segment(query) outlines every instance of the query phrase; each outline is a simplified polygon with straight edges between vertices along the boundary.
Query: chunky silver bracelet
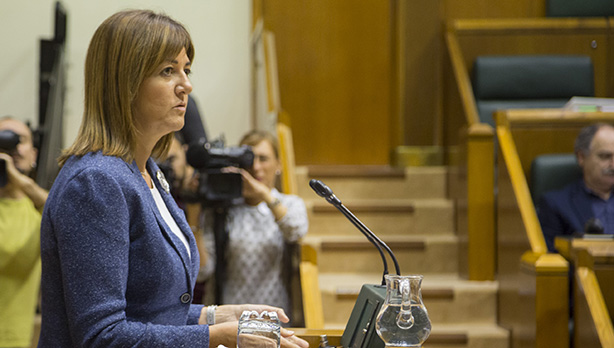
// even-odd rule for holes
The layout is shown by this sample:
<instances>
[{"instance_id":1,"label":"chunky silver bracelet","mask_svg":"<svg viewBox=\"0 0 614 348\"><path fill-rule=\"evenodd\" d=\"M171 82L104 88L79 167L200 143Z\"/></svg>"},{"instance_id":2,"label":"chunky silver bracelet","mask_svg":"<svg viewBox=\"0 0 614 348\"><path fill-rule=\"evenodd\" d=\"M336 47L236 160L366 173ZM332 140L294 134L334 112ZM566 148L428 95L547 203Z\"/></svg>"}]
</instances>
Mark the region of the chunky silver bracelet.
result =
<instances>
[{"instance_id":1,"label":"chunky silver bracelet","mask_svg":"<svg viewBox=\"0 0 614 348\"><path fill-rule=\"evenodd\" d=\"M207 319L207 325L214 325L215 323L215 311L217 307L217 305L212 305L207 307L207 315L206 313Z\"/></svg>"}]
</instances>

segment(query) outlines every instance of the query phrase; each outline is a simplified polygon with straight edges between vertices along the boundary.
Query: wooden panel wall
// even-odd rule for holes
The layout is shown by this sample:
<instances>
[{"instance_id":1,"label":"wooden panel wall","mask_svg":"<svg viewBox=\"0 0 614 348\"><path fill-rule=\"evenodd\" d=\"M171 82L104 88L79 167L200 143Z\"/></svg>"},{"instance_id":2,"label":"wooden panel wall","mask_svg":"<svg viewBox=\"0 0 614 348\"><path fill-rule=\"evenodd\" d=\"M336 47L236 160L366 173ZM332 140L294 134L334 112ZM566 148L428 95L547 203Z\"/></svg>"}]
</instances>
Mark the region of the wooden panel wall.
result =
<instances>
[{"instance_id":1,"label":"wooden panel wall","mask_svg":"<svg viewBox=\"0 0 614 348\"><path fill-rule=\"evenodd\" d=\"M440 144L442 104L443 99L442 88L442 64L441 57L443 52L442 25L441 27L443 9L441 1L437 0L428 1L399 1L397 21L398 21L398 58L399 82L398 118L401 122L399 138L400 144L416 146Z\"/></svg>"},{"instance_id":2,"label":"wooden panel wall","mask_svg":"<svg viewBox=\"0 0 614 348\"><path fill-rule=\"evenodd\" d=\"M446 67L446 52L444 42L445 25L455 19L540 18L545 16L545 0L464 0L364 0L319 0L292 2L280 0L253 0L255 17L262 16L266 29L274 32L276 39L282 108L289 113L294 134L297 164L387 164L394 149L400 145L421 146L444 145L448 120L444 116L451 101L447 91L450 81ZM502 48L509 52L532 51L550 52L562 49L561 53L575 51L580 44L601 64L612 47L604 42L602 37L579 36L568 42L551 43L548 37L530 44L511 38L501 45L496 34L473 42L471 38L462 39L463 50L477 53L479 48L492 51ZM600 95L610 95L606 86L613 84L614 76L601 75L597 88ZM590 45L594 37L600 42L596 51Z\"/></svg>"},{"instance_id":3,"label":"wooden panel wall","mask_svg":"<svg viewBox=\"0 0 614 348\"><path fill-rule=\"evenodd\" d=\"M513 18L528 18L543 17L545 13L545 0L504 0L500 1L482 0L399 0L398 33L399 67L400 81L399 118L402 124L401 145L419 146L428 145L444 145L444 132L447 124L443 117L449 96L444 97L449 71L446 71L446 53L444 41L445 24L456 19Z\"/></svg>"},{"instance_id":4,"label":"wooden panel wall","mask_svg":"<svg viewBox=\"0 0 614 348\"><path fill-rule=\"evenodd\" d=\"M297 164L388 164L391 144L391 110L394 91L392 58L393 26L391 2L375 0L365 1L341 0L337 1L317 0L294 2L274 0L264 0L262 8L265 27L276 35L281 106L290 116L294 139Z\"/></svg>"}]
</instances>

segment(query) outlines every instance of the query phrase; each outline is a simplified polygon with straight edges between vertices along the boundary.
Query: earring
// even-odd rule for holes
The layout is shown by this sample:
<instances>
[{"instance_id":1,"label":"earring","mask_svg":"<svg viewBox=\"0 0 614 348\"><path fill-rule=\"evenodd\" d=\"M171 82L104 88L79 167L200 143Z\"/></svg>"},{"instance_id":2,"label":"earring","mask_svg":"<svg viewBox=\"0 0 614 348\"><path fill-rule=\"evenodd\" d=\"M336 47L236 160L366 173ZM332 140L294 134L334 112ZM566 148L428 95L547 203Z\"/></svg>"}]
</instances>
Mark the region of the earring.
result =
<instances>
[{"instance_id":1,"label":"earring","mask_svg":"<svg viewBox=\"0 0 614 348\"><path fill-rule=\"evenodd\" d=\"M278 175L282 174L281 173L281 171L280 170L276 170L275 174Z\"/></svg>"}]
</instances>

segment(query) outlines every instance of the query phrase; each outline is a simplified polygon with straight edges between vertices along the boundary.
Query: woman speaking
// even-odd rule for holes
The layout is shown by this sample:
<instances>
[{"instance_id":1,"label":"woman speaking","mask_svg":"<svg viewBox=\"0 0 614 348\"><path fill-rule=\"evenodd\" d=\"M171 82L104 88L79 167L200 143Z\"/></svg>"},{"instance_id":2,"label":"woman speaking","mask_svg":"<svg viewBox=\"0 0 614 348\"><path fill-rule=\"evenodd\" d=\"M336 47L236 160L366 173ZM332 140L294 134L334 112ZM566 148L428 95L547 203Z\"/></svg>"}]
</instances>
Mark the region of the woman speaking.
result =
<instances>
[{"instance_id":1,"label":"woman speaking","mask_svg":"<svg viewBox=\"0 0 614 348\"><path fill-rule=\"evenodd\" d=\"M282 309L267 306L245 305L210 307L192 304L193 289L199 265L199 256L193 235L182 211L178 208L169 192L169 184L151 157L164 157L170 146L173 133L183 127L188 95L192 89L189 77L194 51L190 36L184 27L167 16L142 9L115 13L99 26L90 42L85 65L85 100L83 120L76 140L60 157L61 170L50 192L41 222L42 288L42 322L39 347L216 347L221 344L231 347L236 346L237 320L244 309L276 311L283 321L289 321ZM282 347L307 347L307 343L282 329Z\"/></svg>"}]
</instances>

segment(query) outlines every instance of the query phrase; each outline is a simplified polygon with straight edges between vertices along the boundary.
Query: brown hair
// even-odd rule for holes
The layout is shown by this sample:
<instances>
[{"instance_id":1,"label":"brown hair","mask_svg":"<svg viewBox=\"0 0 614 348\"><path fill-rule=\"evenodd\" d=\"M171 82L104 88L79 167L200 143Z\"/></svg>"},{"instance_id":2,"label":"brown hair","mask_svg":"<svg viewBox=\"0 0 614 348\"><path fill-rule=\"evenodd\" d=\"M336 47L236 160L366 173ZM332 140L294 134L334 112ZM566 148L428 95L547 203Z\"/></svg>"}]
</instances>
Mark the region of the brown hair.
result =
<instances>
[{"instance_id":1,"label":"brown hair","mask_svg":"<svg viewBox=\"0 0 614 348\"><path fill-rule=\"evenodd\" d=\"M279 160L279 147L277 139L270 133L266 131L260 130L252 130L244 135L240 142L240 145L248 145L253 147L257 145L264 140L268 141L271 145L273 149L274 153L276 159Z\"/></svg>"},{"instance_id":2,"label":"brown hair","mask_svg":"<svg viewBox=\"0 0 614 348\"><path fill-rule=\"evenodd\" d=\"M102 150L103 154L122 158L127 162L134 160L136 130L133 111L133 105L142 82L154 73L158 66L168 60L174 58L185 48L187 57L192 61L194 56L194 48L189 34L184 26L165 15L146 10L127 10L112 15L99 26L90 42L85 63L85 95L83 119L77 136L73 144L63 152L58 161L61 167L71 155L82 156L89 152ZM173 135L172 133L161 138L155 146L152 155L156 157L165 157L168 152Z\"/></svg>"}]
</instances>

